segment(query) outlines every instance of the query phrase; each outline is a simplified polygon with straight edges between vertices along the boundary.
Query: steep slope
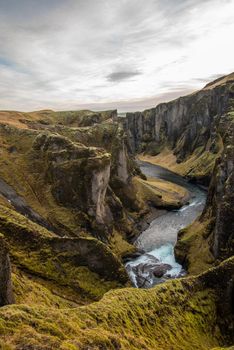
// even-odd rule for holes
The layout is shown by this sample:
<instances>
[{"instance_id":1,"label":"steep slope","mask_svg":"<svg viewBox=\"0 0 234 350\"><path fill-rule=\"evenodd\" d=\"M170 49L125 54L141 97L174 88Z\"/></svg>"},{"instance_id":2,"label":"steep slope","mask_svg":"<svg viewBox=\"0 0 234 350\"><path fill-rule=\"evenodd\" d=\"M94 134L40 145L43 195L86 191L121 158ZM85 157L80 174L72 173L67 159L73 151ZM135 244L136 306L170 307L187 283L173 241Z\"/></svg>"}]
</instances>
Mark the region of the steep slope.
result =
<instances>
[{"instance_id":1,"label":"steep slope","mask_svg":"<svg viewBox=\"0 0 234 350\"><path fill-rule=\"evenodd\" d=\"M210 270L204 274L197 277L171 281L148 290L133 289L133 288L108 292L101 301L84 307L56 310L36 306L30 307L23 305L3 307L0 311L1 344L3 349L77 349L81 350L90 349L112 350L117 349L143 349L147 350L156 349L163 350L176 349L202 349L206 350L229 345L233 343L233 296L234 258L226 261L218 267Z\"/></svg>"},{"instance_id":2,"label":"steep slope","mask_svg":"<svg viewBox=\"0 0 234 350\"><path fill-rule=\"evenodd\" d=\"M10 304L14 302L14 298L13 294L11 278L11 268L8 250L2 234L0 234L0 287L0 306Z\"/></svg>"},{"instance_id":3,"label":"steep slope","mask_svg":"<svg viewBox=\"0 0 234 350\"><path fill-rule=\"evenodd\" d=\"M42 119L45 112L37 113L36 119L32 120L33 113L25 116L29 119L24 119L25 128L18 126L18 122L23 122L16 112L13 126L12 115L9 111L9 123L0 121L1 148L2 152L0 173L2 188L1 193L13 204L15 208L33 219L47 227L51 228L59 234L77 235L82 230L90 232L101 239L105 240L108 233L108 226L113 226L115 215L119 216L119 225L118 230L123 231L125 226L132 225L124 211L138 212L142 209L136 197L132 196L125 207L117 196L122 194L120 190L116 196L114 188L116 182L125 194L123 198L128 199L125 189L131 187L131 177L135 172L135 164L129 160L125 146L123 134L117 123L112 120L96 125L96 116L91 127L77 127L74 119L75 111L71 123L69 117L72 112L62 114L66 124L56 124L57 113L47 111L45 119ZM20 198L15 195L8 195L10 191L16 193ZM36 220L36 212L39 220ZM39 114L41 119L37 119Z\"/></svg>"}]
</instances>

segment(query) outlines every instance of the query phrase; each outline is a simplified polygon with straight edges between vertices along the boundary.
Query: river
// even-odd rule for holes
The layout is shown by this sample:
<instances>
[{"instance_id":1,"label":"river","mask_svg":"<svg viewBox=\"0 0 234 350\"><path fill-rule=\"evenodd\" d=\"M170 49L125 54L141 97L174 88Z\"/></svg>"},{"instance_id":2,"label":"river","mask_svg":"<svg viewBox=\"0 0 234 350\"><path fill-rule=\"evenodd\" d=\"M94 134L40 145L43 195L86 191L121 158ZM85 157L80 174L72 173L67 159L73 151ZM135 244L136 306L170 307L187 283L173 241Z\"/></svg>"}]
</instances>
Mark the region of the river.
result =
<instances>
[{"instance_id":1,"label":"river","mask_svg":"<svg viewBox=\"0 0 234 350\"><path fill-rule=\"evenodd\" d=\"M148 177L152 177L170 181L186 188L190 192L191 196L189 203L178 210L166 211L162 211L160 216L153 220L147 229L141 233L135 242L136 247L144 251L144 254L126 263L126 269L135 287L140 287L149 288L170 278L180 277L186 273L182 268L182 266L175 261L174 252L174 248L177 238L178 231L192 223L201 213L204 207L207 193L197 185L189 183L186 179L160 166L151 164L146 162L138 162L143 173Z\"/></svg>"}]
</instances>

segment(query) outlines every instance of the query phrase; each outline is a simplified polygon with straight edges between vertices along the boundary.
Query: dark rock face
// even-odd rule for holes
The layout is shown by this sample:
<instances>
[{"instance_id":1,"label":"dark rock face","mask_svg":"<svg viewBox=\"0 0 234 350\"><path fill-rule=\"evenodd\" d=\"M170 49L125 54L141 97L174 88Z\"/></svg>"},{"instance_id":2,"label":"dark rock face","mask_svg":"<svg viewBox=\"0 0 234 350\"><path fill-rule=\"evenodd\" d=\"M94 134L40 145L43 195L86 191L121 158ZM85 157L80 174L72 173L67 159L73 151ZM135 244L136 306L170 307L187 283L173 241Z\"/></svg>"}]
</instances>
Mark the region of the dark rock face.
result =
<instances>
[{"instance_id":1,"label":"dark rock face","mask_svg":"<svg viewBox=\"0 0 234 350\"><path fill-rule=\"evenodd\" d=\"M54 231L53 227L43 218L37 213L26 203L25 199L17 194L17 192L2 179L0 177L0 194L8 200L14 207L18 212L24 215L40 225L45 227L50 230Z\"/></svg>"},{"instance_id":2,"label":"dark rock face","mask_svg":"<svg viewBox=\"0 0 234 350\"><path fill-rule=\"evenodd\" d=\"M93 238L80 238L76 239L64 238L58 238L56 237L45 242L54 254L58 256L57 262L62 264L67 263L76 266L86 266L92 271L99 274L102 277L108 280L117 280L124 284L128 281L128 277L121 263L117 258L111 251L107 246L98 240Z\"/></svg>"},{"instance_id":3,"label":"dark rock face","mask_svg":"<svg viewBox=\"0 0 234 350\"><path fill-rule=\"evenodd\" d=\"M193 155L196 160L203 156L199 163L193 164L183 174L192 180L208 186L210 181L215 160L220 152L222 147L218 128L221 116L227 112L230 106L230 102L233 99L234 73L224 78L223 83L207 86L202 90L188 96L182 97L168 103L164 103L160 104L154 108L143 112L131 113L127 113L124 125L126 131L129 137L129 143L133 153L145 152L151 155L157 155L166 147L172 150L176 158L178 163L186 161Z\"/></svg>"},{"instance_id":4,"label":"dark rock face","mask_svg":"<svg viewBox=\"0 0 234 350\"><path fill-rule=\"evenodd\" d=\"M209 270L203 274L198 277L197 281L197 285L201 284L200 285L204 288L209 288L215 290L217 298L216 300L217 308L217 316L218 314L217 322L220 327L222 332L226 337L226 342L233 345L234 337L234 259L233 257L226 260L217 267Z\"/></svg>"},{"instance_id":5,"label":"dark rock face","mask_svg":"<svg viewBox=\"0 0 234 350\"><path fill-rule=\"evenodd\" d=\"M91 271L97 274L102 278L109 281L117 281L124 285L128 280L128 276L120 260L112 252L107 245L97 239L90 237L73 238L52 236L50 237L42 236L40 232L6 220L1 219L0 224L1 231L4 233L5 238L11 249L11 254L14 260L14 264L18 265L25 270L36 275L54 280L61 284L62 278L69 282L72 289L75 283L71 277L74 269L82 267L86 267ZM0 279L2 276L2 284L4 287L5 295L9 295L9 300L12 300L11 295L10 272L10 267L9 263L8 252L5 245L1 245L0 256L3 268L0 272ZM17 253L20 255L20 260L18 261Z\"/></svg>"},{"instance_id":6,"label":"dark rock face","mask_svg":"<svg viewBox=\"0 0 234 350\"><path fill-rule=\"evenodd\" d=\"M234 78L225 85L218 86L212 89L206 89L202 90L197 93L177 99L168 103L163 103L152 109L143 112L129 113L126 114L125 128L128 133L131 147L133 152L138 152L145 151L159 153L161 148L165 145L171 146L179 162L183 161L187 156L194 152L197 147L206 147L208 139L215 140L215 125L216 117L221 115L226 110L230 96L230 87L234 80Z\"/></svg>"},{"instance_id":7,"label":"dark rock face","mask_svg":"<svg viewBox=\"0 0 234 350\"><path fill-rule=\"evenodd\" d=\"M8 253L8 250L4 241L3 237L0 235L0 306L4 306L5 305L14 303L14 298L12 289L11 276L11 268L10 261Z\"/></svg>"},{"instance_id":8,"label":"dark rock face","mask_svg":"<svg viewBox=\"0 0 234 350\"><path fill-rule=\"evenodd\" d=\"M172 268L171 265L167 264L163 264L156 266L153 271L154 276L158 278L161 278L166 272Z\"/></svg>"},{"instance_id":9,"label":"dark rock face","mask_svg":"<svg viewBox=\"0 0 234 350\"><path fill-rule=\"evenodd\" d=\"M214 260L224 260L234 254L234 193L233 191L234 185L234 113L231 109L231 111L220 117L218 128L223 144L223 151L216 161L210 183L206 205L201 216L197 221L201 228L200 236L199 238L202 245L208 245L210 251ZM193 225L179 232L178 239L175 249L175 256L179 262L189 269L193 265L194 267L199 266L199 262L195 257L197 253L193 243L196 238L196 223ZM206 260L209 259L207 254Z\"/></svg>"},{"instance_id":10,"label":"dark rock face","mask_svg":"<svg viewBox=\"0 0 234 350\"><path fill-rule=\"evenodd\" d=\"M212 234L212 251L215 258L221 258L223 259L234 254L234 189L234 128L233 115L230 114L222 117L222 127L225 132L223 139L224 141L224 149L221 157L217 160L213 174L204 215L206 217L211 207L212 209L210 215L215 218L214 228Z\"/></svg>"}]
</instances>

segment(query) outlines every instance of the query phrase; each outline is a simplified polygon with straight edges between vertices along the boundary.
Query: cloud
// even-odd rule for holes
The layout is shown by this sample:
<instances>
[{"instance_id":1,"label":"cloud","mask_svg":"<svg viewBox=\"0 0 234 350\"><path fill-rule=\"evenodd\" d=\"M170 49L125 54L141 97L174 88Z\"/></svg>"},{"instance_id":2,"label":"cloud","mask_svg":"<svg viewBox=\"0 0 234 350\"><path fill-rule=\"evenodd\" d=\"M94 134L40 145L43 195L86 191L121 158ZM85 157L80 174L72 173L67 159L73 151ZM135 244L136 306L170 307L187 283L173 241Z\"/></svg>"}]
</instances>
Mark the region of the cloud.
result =
<instances>
[{"instance_id":1,"label":"cloud","mask_svg":"<svg viewBox=\"0 0 234 350\"><path fill-rule=\"evenodd\" d=\"M108 75L107 76L107 80L111 81L112 82L118 82L124 80L129 79L138 75L142 74L141 72L137 71L118 71L111 73Z\"/></svg>"},{"instance_id":2,"label":"cloud","mask_svg":"<svg viewBox=\"0 0 234 350\"><path fill-rule=\"evenodd\" d=\"M147 101L151 107L152 96L168 96L171 92L179 94L184 87L189 92L203 86L207 78L222 74L229 73L234 70L234 53L230 46L230 35L234 30L233 16L234 12L234 2L223 0L121 0L117 1L111 0L66 0L20 0L0 1L0 108L28 110L40 108L62 109L67 108L71 109L81 105L92 106L108 106L111 102L122 108L134 108L134 103L139 107L138 101Z\"/></svg>"}]
</instances>

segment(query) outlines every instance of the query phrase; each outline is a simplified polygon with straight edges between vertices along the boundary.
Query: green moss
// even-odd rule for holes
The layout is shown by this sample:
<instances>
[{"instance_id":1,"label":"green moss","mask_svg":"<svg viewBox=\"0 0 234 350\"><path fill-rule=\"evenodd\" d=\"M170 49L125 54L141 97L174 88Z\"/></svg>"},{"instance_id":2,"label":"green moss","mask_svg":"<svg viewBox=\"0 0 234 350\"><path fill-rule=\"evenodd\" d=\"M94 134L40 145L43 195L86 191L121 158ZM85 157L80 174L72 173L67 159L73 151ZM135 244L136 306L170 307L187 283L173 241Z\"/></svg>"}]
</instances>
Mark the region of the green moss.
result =
<instances>
[{"instance_id":1,"label":"green moss","mask_svg":"<svg viewBox=\"0 0 234 350\"><path fill-rule=\"evenodd\" d=\"M40 305L46 307L62 308L69 307L73 307L84 304L85 302L89 302L89 299L85 300L85 298L81 296L70 287L68 286L63 286L57 283L46 279L41 278L32 274L27 273L13 266L12 280L13 284L14 290L13 290L15 298L17 304L26 304L30 306L36 305Z\"/></svg>"},{"instance_id":2,"label":"green moss","mask_svg":"<svg viewBox=\"0 0 234 350\"><path fill-rule=\"evenodd\" d=\"M206 270L214 264L215 260L210 250L209 237L211 231L211 227L214 225L212 220L201 221L197 220L186 228L182 230L178 234L178 239L175 248L175 254L178 261L186 267L187 271L191 274L198 274Z\"/></svg>"},{"instance_id":3,"label":"green moss","mask_svg":"<svg viewBox=\"0 0 234 350\"><path fill-rule=\"evenodd\" d=\"M10 208L8 208L2 205L0 205L0 228L5 229L12 227L12 231L13 233L16 228L15 229L16 226L19 231L21 230L25 230L26 234L31 231L33 236L33 232L37 232L39 236L40 235L46 237L54 237L55 235L54 233L39 225L33 222L26 217L18 213L14 210Z\"/></svg>"},{"instance_id":4,"label":"green moss","mask_svg":"<svg viewBox=\"0 0 234 350\"><path fill-rule=\"evenodd\" d=\"M45 281L52 281L45 287L52 290L53 284L57 285L60 295L62 295L62 290L66 291L67 286L70 286L65 294L72 295L72 300L77 300L84 302L100 299L105 292L113 288L120 287L127 281L127 276L125 271L120 262L117 258L106 245L93 238L84 237L74 239L64 238L59 238L40 226L29 221L29 220L9 209L2 209L2 213L0 205L0 228L10 247L11 262L22 271L26 271L31 275L39 278ZM19 278L14 288L22 295L20 291L21 286ZM41 290L42 300L45 296L43 290ZM33 291L32 295L37 295Z\"/></svg>"},{"instance_id":5,"label":"green moss","mask_svg":"<svg viewBox=\"0 0 234 350\"><path fill-rule=\"evenodd\" d=\"M147 157L141 156L142 159L154 164L158 164L167 168L181 175L202 183L208 186L214 167L216 159L219 157L223 150L223 140L221 135L218 131L215 140L208 139L206 145L196 147L193 151L184 158L178 162L178 160L175 155L175 150L172 150L171 147L167 148L167 145L160 145L160 153L155 154L151 154L148 150L147 154L152 156ZM181 138L180 142L184 141ZM201 133L203 132L201 129Z\"/></svg>"},{"instance_id":6,"label":"green moss","mask_svg":"<svg viewBox=\"0 0 234 350\"><path fill-rule=\"evenodd\" d=\"M119 231L114 230L111 236L109 243L109 245L111 249L115 254L121 258L122 257L128 254L132 253L136 251L136 247L133 245L129 243L128 243L126 239L124 239L123 235L118 232Z\"/></svg>"},{"instance_id":7,"label":"green moss","mask_svg":"<svg viewBox=\"0 0 234 350\"><path fill-rule=\"evenodd\" d=\"M217 295L219 295L219 289L209 289L204 281L208 281L212 272L198 277L171 281L148 290L141 290L132 288L108 292L101 301L88 306L69 309L45 309L41 307L27 307L23 305L5 307L0 311L1 327L4 343L14 346L16 344L21 347L36 346L47 349L85 349L89 348L110 350L115 349L132 350L143 349L147 350L154 349L170 350L193 349L206 350L222 346L225 340L221 335L217 322ZM225 274L225 269L217 268L218 273ZM197 280L204 279L202 283Z\"/></svg>"},{"instance_id":8,"label":"green moss","mask_svg":"<svg viewBox=\"0 0 234 350\"><path fill-rule=\"evenodd\" d=\"M175 208L177 209L186 203L189 199L189 195L188 191L183 188L182 187L170 182L158 179L150 178L146 180L136 177L134 179L134 184L139 197L145 201L150 203L152 205L161 208L171 209Z\"/></svg>"}]
</instances>

